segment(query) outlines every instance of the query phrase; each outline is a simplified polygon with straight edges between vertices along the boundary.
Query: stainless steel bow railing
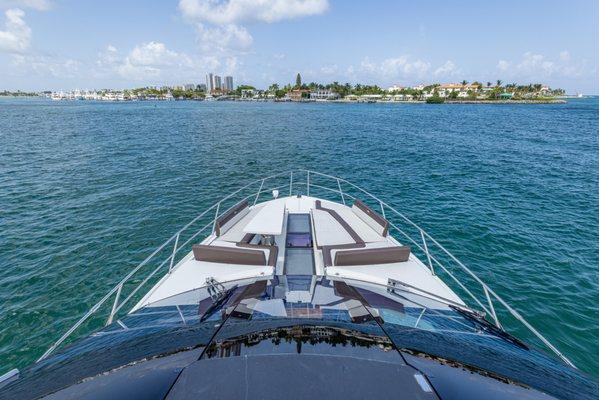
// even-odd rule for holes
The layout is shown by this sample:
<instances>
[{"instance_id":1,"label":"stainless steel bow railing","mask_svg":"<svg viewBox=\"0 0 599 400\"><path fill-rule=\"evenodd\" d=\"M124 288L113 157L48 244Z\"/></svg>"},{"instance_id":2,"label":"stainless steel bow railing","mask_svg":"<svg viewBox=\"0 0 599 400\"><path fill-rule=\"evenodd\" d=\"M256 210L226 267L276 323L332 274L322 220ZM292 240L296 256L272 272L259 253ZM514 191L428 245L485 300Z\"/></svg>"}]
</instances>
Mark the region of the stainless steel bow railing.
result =
<instances>
[{"instance_id":1,"label":"stainless steel bow railing","mask_svg":"<svg viewBox=\"0 0 599 400\"><path fill-rule=\"evenodd\" d=\"M435 239L419 226L393 207L362 188L342 178L305 169L279 173L260 179L254 180L213 204L178 231L133 269L93 306L45 352L37 361L41 361L47 357L76 331L114 295L114 300L108 316L106 324L110 324L126 304L160 271L168 264L167 273L171 273L176 264L178 254L188 248L193 240L210 228L209 234L213 233L217 218L228 211L240 201L248 200L255 205L262 194L277 190L283 194L288 190L289 195L305 191L306 195L320 197L333 195L344 204L357 198L380 209L382 216L388 220L391 228L401 235L423 255L432 274L442 273L447 274L460 290L465 294L487 315L491 317L496 326L503 329L496 306L501 305L503 313L511 316L525 327L549 349L568 365L575 368L574 364L553 345L518 312L510 306L472 271ZM119 301L123 291L146 265L170 245L174 246L168 256L156 267L144 276L140 283L131 288L125 300ZM193 233L181 244L179 243L182 236L189 232ZM194 231L192 227L199 223L201 227ZM463 281L468 280L475 285L469 285ZM443 263L448 260L451 264ZM254 191L257 185L259 190Z\"/></svg>"}]
</instances>

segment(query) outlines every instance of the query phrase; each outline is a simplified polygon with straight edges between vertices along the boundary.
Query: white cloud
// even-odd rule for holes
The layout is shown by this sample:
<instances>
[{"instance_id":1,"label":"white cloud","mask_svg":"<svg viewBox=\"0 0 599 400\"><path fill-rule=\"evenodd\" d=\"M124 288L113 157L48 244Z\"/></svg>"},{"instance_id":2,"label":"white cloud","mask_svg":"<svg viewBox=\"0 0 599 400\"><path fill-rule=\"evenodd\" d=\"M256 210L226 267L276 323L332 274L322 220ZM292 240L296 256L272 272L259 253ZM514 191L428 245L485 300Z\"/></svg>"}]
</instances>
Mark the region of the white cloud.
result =
<instances>
[{"instance_id":1,"label":"white cloud","mask_svg":"<svg viewBox=\"0 0 599 400\"><path fill-rule=\"evenodd\" d=\"M47 11L52 7L52 3L48 0L0 0L0 9L9 8L27 8L34 9L40 11Z\"/></svg>"},{"instance_id":2,"label":"white cloud","mask_svg":"<svg viewBox=\"0 0 599 400\"><path fill-rule=\"evenodd\" d=\"M158 42L152 41L137 46L130 52L127 58L133 65L140 66L167 66L172 64L178 62L181 56L175 52L166 48L166 44Z\"/></svg>"},{"instance_id":3,"label":"white cloud","mask_svg":"<svg viewBox=\"0 0 599 400\"><path fill-rule=\"evenodd\" d=\"M369 75L373 78L382 78L385 80L401 78L421 78L426 76L429 72L431 68L431 63L419 59L413 60L407 55L403 55L399 57L385 59L380 63L376 63L367 58L363 59L361 63L359 72Z\"/></svg>"},{"instance_id":4,"label":"white cloud","mask_svg":"<svg viewBox=\"0 0 599 400\"><path fill-rule=\"evenodd\" d=\"M328 0L230 0L226 1L210 0L180 0L179 4L179 8L184 16L193 20L206 22L217 25L229 24L233 24L245 21L259 21L271 23L287 19L292 19L306 16L322 14L328 9Z\"/></svg>"},{"instance_id":5,"label":"white cloud","mask_svg":"<svg viewBox=\"0 0 599 400\"><path fill-rule=\"evenodd\" d=\"M455 75L458 71L458 70L454 62L450 60L447 60L443 65L434 70L434 75L438 77L445 77Z\"/></svg>"},{"instance_id":6,"label":"white cloud","mask_svg":"<svg viewBox=\"0 0 599 400\"><path fill-rule=\"evenodd\" d=\"M20 9L8 9L5 13L6 22L5 23L5 30L0 31L0 52L17 53L21 53L29 48L31 37L31 30L24 20L25 12Z\"/></svg>"},{"instance_id":7,"label":"white cloud","mask_svg":"<svg viewBox=\"0 0 599 400\"><path fill-rule=\"evenodd\" d=\"M127 53L123 55L114 45L109 45L102 51L98 53L95 72L96 77L110 77L115 74L125 79L141 82L152 79L160 82L183 80L199 80L203 70L210 70L220 67L222 63L214 56L195 57L169 49L164 43L153 41L137 45ZM238 61L233 57L226 59L226 69L231 71L237 69Z\"/></svg>"},{"instance_id":8,"label":"white cloud","mask_svg":"<svg viewBox=\"0 0 599 400\"><path fill-rule=\"evenodd\" d=\"M102 52L98 53L98 58L96 64L100 67L111 67L115 65L119 62L120 55L116 47L112 46L113 45L108 45Z\"/></svg>"},{"instance_id":9,"label":"white cloud","mask_svg":"<svg viewBox=\"0 0 599 400\"><path fill-rule=\"evenodd\" d=\"M507 71L510 67L511 64L508 61L504 60L500 60L497 65L497 69L501 71Z\"/></svg>"},{"instance_id":10,"label":"white cloud","mask_svg":"<svg viewBox=\"0 0 599 400\"><path fill-rule=\"evenodd\" d=\"M566 61L564 62L570 61L570 53L568 51L564 50L565 51L560 52L559 57L561 61Z\"/></svg>"},{"instance_id":11,"label":"white cloud","mask_svg":"<svg viewBox=\"0 0 599 400\"><path fill-rule=\"evenodd\" d=\"M241 63L238 58L233 56L234 57L230 57L226 58L225 63L225 68L224 73L229 75L233 74L238 71L239 67Z\"/></svg>"},{"instance_id":12,"label":"white cloud","mask_svg":"<svg viewBox=\"0 0 599 400\"><path fill-rule=\"evenodd\" d=\"M253 38L244 27L231 24L214 27L208 27L203 24L199 23L195 25L198 33L198 39L200 46L204 51L215 53L213 52L225 53L238 50L243 50L249 48L253 42Z\"/></svg>"},{"instance_id":13,"label":"white cloud","mask_svg":"<svg viewBox=\"0 0 599 400\"><path fill-rule=\"evenodd\" d=\"M386 59L382 63L380 69L383 75L390 77L411 76L422 77L430 70L431 64L421 60L409 61L409 56L400 56L402 57Z\"/></svg>"},{"instance_id":14,"label":"white cloud","mask_svg":"<svg viewBox=\"0 0 599 400\"><path fill-rule=\"evenodd\" d=\"M228 70L237 70L240 63L240 57L248 54L254 40L250 32L242 24L246 22L263 22L270 23L325 13L329 6L328 0L180 0L178 7L183 17L196 28L198 47L203 54L217 57L220 64L229 65ZM231 60L235 60L234 64Z\"/></svg>"},{"instance_id":15,"label":"white cloud","mask_svg":"<svg viewBox=\"0 0 599 400\"><path fill-rule=\"evenodd\" d=\"M31 75L56 78L73 78L79 75L81 71L81 62L70 58L64 59L56 57L51 57L40 55L32 55L14 54L12 58L12 64L15 68L14 69L23 75L32 76Z\"/></svg>"},{"instance_id":16,"label":"white cloud","mask_svg":"<svg viewBox=\"0 0 599 400\"><path fill-rule=\"evenodd\" d=\"M530 52L525 53L521 62L517 66L518 69L524 72L531 73L536 73L540 71L546 74L550 74L553 72L555 64L552 62L547 60L545 56L538 54L534 54Z\"/></svg>"},{"instance_id":17,"label":"white cloud","mask_svg":"<svg viewBox=\"0 0 599 400\"><path fill-rule=\"evenodd\" d=\"M336 65L326 65L321 68L321 72L326 75L330 75L335 74L338 72L338 66Z\"/></svg>"},{"instance_id":18,"label":"white cloud","mask_svg":"<svg viewBox=\"0 0 599 400\"><path fill-rule=\"evenodd\" d=\"M152 41L135 46L124 59L116 67L116 71L123 77L137 80L141 80L149 78L155 78L161 75L163 69L169 69L173 67L182 66L189 61L187 56L168 49L164 43ZM109 46L107 49L107 54L114 53Z\"/></svg>"},{"instance_id":19,"label":"white cloud","mask_svg":"<svg viewBox=\"0 0 599 400\"><path fill-rule=\"evenodd\" d=\"M441 80L450 78L462 74L462 70L458 67L454 61L448 60L439 65L435 65L428 60L417 58L407 54L399 56L385 59L381 61L374 61L368 57L363 59L359 65L350 65L345 68L338 68L332 75L341 80L360 83L375 83L381 85L402 83L429 82L435 82ZM321 73L326 72L321 69Z\"/></svg>"},{"instance_id":20,"label":"white cloud","mask_svg":"<svg viewBox=\"0 0 599 400\"><path fill-rule=\"evenodd\" d=\"M519 61L512 61L500 60L497 65L497 69L507 77L515 79L520 79L535 80L559 77L575 77L582 76L587 69L587 64L586 60L574 61L569 52L565 50L559 53L557 59L552 59L544 55L531 52L526 52Z\"/></svg>"}]
</instances>

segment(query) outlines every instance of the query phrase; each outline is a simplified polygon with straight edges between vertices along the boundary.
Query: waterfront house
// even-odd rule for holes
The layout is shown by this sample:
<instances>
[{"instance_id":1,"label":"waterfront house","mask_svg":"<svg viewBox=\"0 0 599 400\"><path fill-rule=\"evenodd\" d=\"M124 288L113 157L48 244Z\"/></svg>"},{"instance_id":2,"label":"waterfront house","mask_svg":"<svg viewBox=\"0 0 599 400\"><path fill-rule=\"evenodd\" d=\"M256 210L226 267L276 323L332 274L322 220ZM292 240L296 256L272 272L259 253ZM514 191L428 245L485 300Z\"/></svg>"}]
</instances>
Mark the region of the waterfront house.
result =
<instances>
[{"instance_id":1,"label":"waterfront house","mask_svg":"<svg viewBox=\"0 0 599 400\"><path fill-rule=\"evenodd\" d=\"M443 91L448 95L454 91L461 92L469 92L467 91L477 92L481 89L480 85L476 84L465 84L465 85L458 83L448 83L446 84L442 84L438 86L439 92Z\"/></svg>"},{"instance_id":2,"label":"waterfront house","mask_svg":"<svg viewBox=\"0 0 599 400\"><path fill-rule=\"evenodd\" d=\"M551 89L549 86L545 85L543 85L540 90L538 94L541 96L546 96L551 95Z\"/></svg>"},{"instance_id":3,"label":"waterfront house","mask_svg":"<svg viewBox=\"0 0 599 400\"><path fill-rule=\"evenodd\" d=\"M382 99L382 95L378 94L364 94L359 97L359 101L362 102L368 102L368 103L380 101Z\"/></svg>"},{"instance_id":4,"label":"waterfront house","mask_svg":"<svg viewBox=\"0 0 599 400\"><path fill-rule=\"evenodd\" d=\"M413 96L409 94L397 94L393 96L392 95L392 100L395 101L409 101L413 100Z\"/></svg>"},{"instance_id":5,"label":"waterfront house","mask_svg":"<svg viewBox=\"0 0 599 400\"><path fill-rule=\"evenodd\" d=\"M335 100L339 98L339 94L330 90L326 89L319 89L310 92L310 99L319 100Z\"/></svg>"},{"instance_id":6,"label":"waterfront house","mask_svg":"<svg viewBox=\"0 0 599 400\"><path fill-rule=\"evenodd\" d=\"M287 97L292 101L302 101L305 99L309 98L310 94L310 91L306 89L292 89L294 90L290 90L287 94Z\"/></svg>"},{"instance_id":7,"label":"waterfront house","mask_svg":"<svg viewBox=\"0 0 599 400\"><path fill-rule=\"evenodd\" d=\"M387 92L391 92L389 93L395 92L403 91L404 87L397 85L393 85L387 89Z\"/></svg>"},{"instance_id":8,"label":"waterfront house","mask_svg":"<svg viewBox=\"0 0 599 400\"><path fill-rule=\"evenodd\" d=\"M242 89L241 92L241 98L244 99L248 99L253 97L255 93L256 92L252 89Z\"/></svg>"},{"instance_id":9,"label":"waterfront house","mask_svg":"<svg viewBox=\"0 0 599 400\"><path fill-rule=\"evenodd\" d=\"M455 83L449 83L445 84L442 84L438 87L439 91L442 91L446 93L451 93L454 91L459 91L463 89L463 85Z\"/></svg>"}]
</instances>

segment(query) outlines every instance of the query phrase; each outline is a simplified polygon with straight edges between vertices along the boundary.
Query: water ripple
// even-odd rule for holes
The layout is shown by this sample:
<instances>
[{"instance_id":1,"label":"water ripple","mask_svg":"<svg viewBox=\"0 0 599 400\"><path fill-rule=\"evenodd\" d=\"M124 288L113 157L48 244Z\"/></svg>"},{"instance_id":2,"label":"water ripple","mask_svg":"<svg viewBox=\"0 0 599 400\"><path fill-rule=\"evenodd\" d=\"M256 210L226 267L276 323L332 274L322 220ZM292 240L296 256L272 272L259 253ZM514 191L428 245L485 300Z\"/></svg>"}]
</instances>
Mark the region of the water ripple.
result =
<instances>
[{"instance_id":1,"label":"water ripple","mask_svg":"<svg viewBox=\"0 0 599 400\"><path fill-rule=\"evenodd\" d=\"M521 312L581 368L595 374L599 369L595 355L599 354L599 100L570 101L567 105L494 106L464 105L433 107L422 105L359 105L200 103L193 102L100 104L1 99L0 108L0 367L21 367L34 360L125 273L206 206L249 179L301 166L347 178L385 199L428 230ZM100 316L92 323L101 326ZM523 329L516 332L529 338Z\"/></svg>"}]
</instances>

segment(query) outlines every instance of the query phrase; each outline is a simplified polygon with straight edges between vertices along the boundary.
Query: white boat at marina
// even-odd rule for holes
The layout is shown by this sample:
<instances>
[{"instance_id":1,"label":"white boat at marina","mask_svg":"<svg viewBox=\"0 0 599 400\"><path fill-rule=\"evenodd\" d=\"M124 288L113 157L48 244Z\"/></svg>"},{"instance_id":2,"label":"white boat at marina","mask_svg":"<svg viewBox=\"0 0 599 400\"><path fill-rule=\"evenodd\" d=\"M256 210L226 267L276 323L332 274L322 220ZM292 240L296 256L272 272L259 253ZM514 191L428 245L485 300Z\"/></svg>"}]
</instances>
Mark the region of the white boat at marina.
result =
<instances>
[{"instance_id":1,"label":"white boat at marina","mask_svg":"<svg viewBox=\"0 0 599 400\"><path fill-rule=\"evenodd\" d=\"M390 204L342 178L307 170L279 173L249 183L204 210L133 269L41 356L37 363L23 372L15 371L0 380L0 398L35 398L48 395L51 399L128 397L133 398L319 398L480 399L517 399L592 398L597 388L595 381L576 370L574 364L513 308L434 238ZM107 324L85 338L66 347L60 346L103 309ZM507 332L506 324L528 329L527 343ZM528 342L529 338L552 353L548 355Z\"/></svg>"}]
</instances>

